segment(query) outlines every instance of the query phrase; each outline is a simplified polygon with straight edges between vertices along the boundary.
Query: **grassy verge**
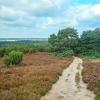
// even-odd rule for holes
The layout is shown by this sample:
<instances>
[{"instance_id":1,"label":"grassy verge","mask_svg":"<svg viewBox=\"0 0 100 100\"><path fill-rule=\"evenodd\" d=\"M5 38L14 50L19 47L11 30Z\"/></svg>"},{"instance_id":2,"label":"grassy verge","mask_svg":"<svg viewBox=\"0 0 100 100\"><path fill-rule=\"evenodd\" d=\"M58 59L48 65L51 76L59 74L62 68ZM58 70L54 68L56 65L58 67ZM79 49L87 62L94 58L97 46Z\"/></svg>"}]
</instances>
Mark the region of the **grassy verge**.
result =
<instances>
[{"instance_id":1,"label":"grassy verge","mask_svg":"<svg viewBox=\"0 0 100 100\"><path fill-rule=\"evenodd\" d=\"M98 57L92 56L79 56L82 58L86 60L88 60L99 59Z\"/></svg>"},{"instance_id":2,"label":"grassy verge","mask_svg":"<svg viewBox=\"0 0 100 100\"><path fill-rule=\"evenodd\" d=\"M64 68L68 67L70 63L71 63L73 59L71 58L65 58L67 57L62 58L52 57L48 56L48 54L43 52L37 52L39 53L30 54L26 54L24 57L21 65L16 65L15 67L9 68L5 68L2 62L3 61L0 61L1 65L0 66L0 99L3 100L40 100L41 96L44 96L51 88L53 83L55 83L58 79L62 72Z\"/></svg>"},{"instance_id":3,"label":"grassy verge","mask_svg":"<svg viewBox=\"0 0 100 100\"><path fill-rule=\"evenodd\" d=\"M81 73L77 72L75 77L76 85L78 88L81 86L79 85L80 83L80 74Z\"/></svg>"},{"instance_id":4,"label":"grassy verge","mask_svg":"<svg viewBox=\"0 0 100 100\"><path fill-rule=\"evenodd\" d=\"M100 59L97 60L92 60L84 61L83 65L84 67L84 68L82 72L83 77L83 81L88 84L88 89L92 90L92 92L93 90L96 95L95 100L100 100Z\"/></svg>"},{"instance_id":5,"label":"grassy verge","mask_svg":"<svg viewBox=\"0 0 100 100\"><path fill-rule=\"evenodd\" d=\"M77 68L78 72L76 74L75 79L76 85L79 89L80 87L80 73L79 72L80 68L80 64L78 64Z\"/></svg>"}]
</instances>

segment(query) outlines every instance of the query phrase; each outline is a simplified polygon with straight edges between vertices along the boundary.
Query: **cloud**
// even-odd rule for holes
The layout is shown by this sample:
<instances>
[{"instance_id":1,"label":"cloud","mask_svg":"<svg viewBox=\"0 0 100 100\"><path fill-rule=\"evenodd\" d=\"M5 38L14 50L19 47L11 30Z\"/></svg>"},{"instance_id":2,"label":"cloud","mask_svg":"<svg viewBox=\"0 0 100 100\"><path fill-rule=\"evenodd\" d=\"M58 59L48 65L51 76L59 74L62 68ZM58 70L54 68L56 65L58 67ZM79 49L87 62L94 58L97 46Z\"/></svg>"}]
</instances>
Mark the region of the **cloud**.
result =
<instances>
[{"instance_id":1,"label":"cloud","mask_svg":"<svg viewBox=\"0 0 100 100\"><path fill-rule=\"evenodd\" d=\"M32 27L37 26L34 24L39 24L42 22L43 24L47 22L45 21L44 20L45 17L45 20L48 20L47 24L50 25L52 23L50 17L56 17L61 15L61 13L59 13L59 10L63 9L61 7L65 1L65 0L39 0L35 1L37 0L0 0L0 23L1 23L3 27L5 23L5 26L16 28L17 27ZM47 26L46 23L45 25ZM44 21L41 21L42 20ZM39 22L40 20L40 23Z\"/></svg>"},{"instance_id":2,"label":"cloud","mask_svg":"<svg viewBox=\"0 0 100 100\"><path fill-rule=\"evenodd\" d=\"M60 28L67 27L79 27L77 26L81 27L85 27L83 26L87 27L91 26L89 27L93 27L96 26L94 27L100 26L100 24L98 20L99 20L100 14L99 16L100 12L99 14L100 8L99 10L100 4L95 4L97 5L81 5L73 7L73 6L68 9L65 11L64 11L62 16L57 16L59 17L52 18L52 23L53 21L52 26L56 26L57 24L58 28L60 25ZM43 26L46 27L47 27L47 22L45 22L46 24L43 23Z\"/></svg>"},{"instance_id":3,"label":"cloud","mask_svg":"<svg viewBox=\"0 0 100 100\"><path fill-rule=\"evenodd\" d=\"M24 11L16 10L12 8L4 6L0 6L0 18L3 20L11 21L15 20L20 17L23 16L27 15L26 14Z\"/></svg>"},{"instance_id":4,"label":"cloud","mask_svg":"<svg viewBox=\"0 0 100 100\"><path fill-rule=\"evenodd\" d=\"M62 6L64 2L65 4L65 1L67 2L67 0L57 0L56 1L54 0L0 0L0 4L8 7L9 8L10 7L15 9L16 10L23 10L23 11L31 14L35 16L57 16L58 15L58 11L62 8L64 8Z\"/></svg>"},{"instance_id":5,"label":"cloud","mask_svg":"<svg viewBox=\"0 0 100 100\"><path fill-rule=\"evenodd\" d=\"M100 16L100 4L96 4L98 5L94 5L91 9L91 10L95 16Z\"/></svg>"},{"instance_id":6,"label":"cloud","mask_svg":"<svg viewBox=\"0 0 100 100\"><path fill-rule=\"evenodd\" d=\"M57 31L62 28L69 27L74 27L79 29L95 27L99 27L100 25L100 19L99 21L100 15L100 3L92 4L86 4L76 3L80 1L78 0L75 3L74 0L0 0L0 31L7 31L6 34L11 33L18 33L22 32L25 33L29 31L27 30L32 30L28 32L32 32L35 34L44 34L47 36L46 34L49 34L53 32Z\"/></svg>"},{"instance_id":7,"label":"cloud","mask_svg":"<svg viewBox=\"0 0 100 100\"><path fill-rule=\"evenodd\" d=\"M98 22L100 17L100 4L96 4L94 5L82 5L71 7L67 10L64 12L65 17L69 20L69 22L73 23L73 26L83 26L81 25L87 26L91 26L89 25L93 26L92 25L94 26L94 23L96 27L97 26L99 25L100 27L100 24ZM96 25L97 22L99 24Z\"/></svg>"}]
</instances>

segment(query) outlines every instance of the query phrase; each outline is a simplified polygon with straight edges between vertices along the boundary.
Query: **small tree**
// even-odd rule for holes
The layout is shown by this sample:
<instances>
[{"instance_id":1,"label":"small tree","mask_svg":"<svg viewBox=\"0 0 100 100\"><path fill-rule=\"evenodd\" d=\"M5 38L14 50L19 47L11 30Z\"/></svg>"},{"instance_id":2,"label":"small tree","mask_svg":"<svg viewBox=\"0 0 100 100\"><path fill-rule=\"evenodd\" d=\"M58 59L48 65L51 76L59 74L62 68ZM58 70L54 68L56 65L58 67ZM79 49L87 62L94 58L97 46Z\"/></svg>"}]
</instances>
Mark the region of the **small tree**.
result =
<instances>
[{"instance_id":1,"label":"small tree","mask_svg":"<svg viewBox=\"0 0 100 100\"><path fill-rule=\"evenodd\" d=\"M13 51L11 52L6 56L4 58L4 63L7 65L13 65L20 64L22 60L23 56L23 54L24 53L20 52Z\"/></svg>"},{"instance_id":2,"label":"small tree","mask_svg":"<svg viewBox=\"0 0 100 100\"><path fill-rule=\"evenodd\" d=\"M56 51L62 52L68 50L72 49L73 51L76 46L78 41L78 34L77 30L76 30L73 28L67 28L65 29L59 30L58 34L56 35L54 34L50 35L49 39L48 40L48 41L52 46L55 50Z\"/></svg>"}]
</instances>

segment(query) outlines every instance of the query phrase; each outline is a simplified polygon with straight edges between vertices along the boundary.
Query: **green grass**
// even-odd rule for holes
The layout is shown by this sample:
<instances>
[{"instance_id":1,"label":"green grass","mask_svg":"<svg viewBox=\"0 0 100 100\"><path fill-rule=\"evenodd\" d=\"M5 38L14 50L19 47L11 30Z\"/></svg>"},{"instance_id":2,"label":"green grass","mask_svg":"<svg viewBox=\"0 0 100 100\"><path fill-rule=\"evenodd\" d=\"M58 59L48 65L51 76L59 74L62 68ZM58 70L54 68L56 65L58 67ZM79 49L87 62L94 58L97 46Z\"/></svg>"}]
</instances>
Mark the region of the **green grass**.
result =
<instances>
[{"instance_id":1,"label":"green grass","mask_svg":"<svg viewBox=\"0 0 100 100\"><path fill-rule=\"evenodd\" d=\"M79 89L80 85L79 87L80 80L80 74L81 73L77 72L75 78L76 84Z\"/></svg>"}]
</instances>

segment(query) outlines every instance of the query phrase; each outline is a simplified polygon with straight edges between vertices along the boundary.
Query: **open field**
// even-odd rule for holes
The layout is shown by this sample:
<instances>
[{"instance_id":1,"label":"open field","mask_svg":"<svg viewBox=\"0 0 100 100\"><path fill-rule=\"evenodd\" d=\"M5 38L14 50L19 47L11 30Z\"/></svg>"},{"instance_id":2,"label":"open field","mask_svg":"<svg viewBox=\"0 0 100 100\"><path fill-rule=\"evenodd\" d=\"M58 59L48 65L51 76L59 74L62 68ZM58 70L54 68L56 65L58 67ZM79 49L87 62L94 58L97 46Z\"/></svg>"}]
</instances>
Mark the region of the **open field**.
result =
<instances>
[{"instance_id":1,"label":"open field","mask_svg":"<svg viewBox=\"0 0 100 100\"><path fill-rule=\"evenodd\" d=\"M45 95L51 88L52 84L56 82L61 74L64 68L68 67L70 63L71 63L73 59L71 58L62 58L52 57L48 56L48 54L44 52L39 52L32 54L28 54L24 55L24 57L21 65L17 65L11 68L5 68L4 64L3 63L1 58L0 63L0 100L39 100L41 96Z\"/></svg>"},{"instance_id":2,"label":"open field","mask_svg":"<svg viewBox=\"0 0 100 100\"><path fill-rule=\"evenodd\" d=\"M100 0L42 0L0 0L0 100L100 100Z\"/></svg>"},{"instance_id":3,"label":"open field","mask_svg":"<svg viewBox=\"0 0 100 100\"><path fill-rule=\"evenodd\" d=\"M95 100L100 100L100 59L96 59L98 60L92 60L84 61L83 65L84 67L83 72L82 73L84 82L88 84L88 89L93 90L91 91L95 91L93 92L97 95L96 96Z\"/></svg>"}]
</instances>

